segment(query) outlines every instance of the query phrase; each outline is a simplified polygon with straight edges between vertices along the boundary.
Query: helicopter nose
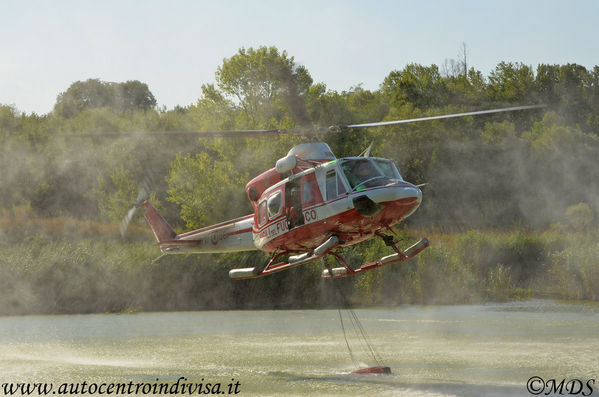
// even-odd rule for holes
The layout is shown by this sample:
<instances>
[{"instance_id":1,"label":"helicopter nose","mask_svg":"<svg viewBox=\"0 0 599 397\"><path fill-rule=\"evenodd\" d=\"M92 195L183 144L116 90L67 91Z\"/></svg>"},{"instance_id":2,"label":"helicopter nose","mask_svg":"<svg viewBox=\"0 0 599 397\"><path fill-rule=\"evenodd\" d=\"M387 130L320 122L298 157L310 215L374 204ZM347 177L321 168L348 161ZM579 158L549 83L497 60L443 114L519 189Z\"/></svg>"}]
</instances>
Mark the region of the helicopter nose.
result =
<instances>
[{"instance_id":1,"label":"helicopter nose","mask_svg":"<svg viewBox=\"0 0 599 397\"><path fill-rule=\"evenodd\" d=\"M379 205L387 206L391 212L403 218L407 217L414 213L420 205L422 201L422 192L420 188L409 183L403 182L399 182L393 186L389 186L389 191L388 193L389 197L381 197L385 201L381 201Z\"/></svg>"},{"instance_id":2,"label":"helicopter nose","mask_svg":"<svg viewBox=\"0 0 599 397\"><path fill-rule=\"evenodd\" d=\"M370 198L378 204L383 204L387 202L399 202L408 205L416 204L416 208L421 203L422 199L422 192L418 187L409 183L401 181L387 186L379 192L372 192L376 193Z\"/></svg>"},{"instance_id":3,"label":"helicopter nose","mask_svg":"<svg viewBox=\"0 0 599 397\"><path fill-rule=\"evenodd\" d=\"M401 181L382 187L373 189L364 194L353 197L353 205L360 214L368 216L374 216L388 206L402 208L401 212L409 214L413 213L418 207L422 200L422 192L418 187L406 182Z\"/></svg>"},{"instance_id":4,"label":"helicopter nose","mask_svg":"<svg viewBox=\"0 0 599 397\"><path fill-rule=\"evenodd\" d=\"M399 195L402 195L406 198L412 198L416 199L417 203L420 204L422 200L422 193L421 189L416 186L410 184L410 186L405 186L401 188L404 192Z\"/></svg>"}]
</instances>

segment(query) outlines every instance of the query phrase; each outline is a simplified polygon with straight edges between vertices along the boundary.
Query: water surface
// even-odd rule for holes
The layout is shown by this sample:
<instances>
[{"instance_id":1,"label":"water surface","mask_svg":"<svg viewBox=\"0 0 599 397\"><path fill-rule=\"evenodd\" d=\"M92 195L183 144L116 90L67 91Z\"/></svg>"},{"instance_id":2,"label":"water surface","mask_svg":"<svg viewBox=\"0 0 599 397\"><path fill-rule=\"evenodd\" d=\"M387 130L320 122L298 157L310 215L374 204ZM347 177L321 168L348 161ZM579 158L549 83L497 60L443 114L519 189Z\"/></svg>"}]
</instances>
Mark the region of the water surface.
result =
<instances>
[{"instance_id":1,"label":"water surface","mask_svg":"<svg viewBox=\"0 0 599 397\"><path fill-rule=\"evenodd\" d=\"M57 385L66 382L168 382L173 383L181 376L188 382L223 383L239 382L239 395L352 395L477 396L530 395L526 390L526 381L533 376L561 379L599 379L599 306L540 301L464 306L425 307L409 306L395 308L355 310L373 345L385 365L391 367L393 374L388 376L358 375L349 374L356 368L349 354L341 329L338 312L334 310L304 311L232 311L46 316L0 317L0 382L47 382ZM345 318L349 344L360 366L376 365Z\"/></svg>"}]
</instances>

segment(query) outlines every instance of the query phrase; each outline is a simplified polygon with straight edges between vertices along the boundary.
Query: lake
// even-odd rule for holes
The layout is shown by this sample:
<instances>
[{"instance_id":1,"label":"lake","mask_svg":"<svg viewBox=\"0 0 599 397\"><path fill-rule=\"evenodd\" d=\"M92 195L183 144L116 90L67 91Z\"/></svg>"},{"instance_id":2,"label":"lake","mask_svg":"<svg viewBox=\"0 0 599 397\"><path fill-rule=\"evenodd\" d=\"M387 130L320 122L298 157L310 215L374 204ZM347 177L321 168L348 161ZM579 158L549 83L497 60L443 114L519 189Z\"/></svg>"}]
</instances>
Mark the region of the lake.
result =
<instances>
[{"instance_id":1,"label":"lake","mask_svg":"<svg viewBox=\"0 0 599 397\"><path fill-rule=\"evenodd\" d=\"M190 387L202 383L204 392L245 395L344 395L471 396L531 395L527 390L527 381L534 376L544 380L579 380L599 396L599 306L595 304L557 302L548 299L510 303L455 306L405 306L389 308L355 310L371 343L384 365L391 367L392 375L362 375L350 374L356 367L377 365L345 316L346 343L337 310L232 311L0 317L0 370L2 383L49 383L55 393L64 384L85 382L90 395L108 391L107 386L130 385L140 394L154 395L157 385L168 387ZM543 385L535 379L532 390L538 390ZM353 360L349 353L347 343L353 352Z\"/></svg>"}]
</instances>

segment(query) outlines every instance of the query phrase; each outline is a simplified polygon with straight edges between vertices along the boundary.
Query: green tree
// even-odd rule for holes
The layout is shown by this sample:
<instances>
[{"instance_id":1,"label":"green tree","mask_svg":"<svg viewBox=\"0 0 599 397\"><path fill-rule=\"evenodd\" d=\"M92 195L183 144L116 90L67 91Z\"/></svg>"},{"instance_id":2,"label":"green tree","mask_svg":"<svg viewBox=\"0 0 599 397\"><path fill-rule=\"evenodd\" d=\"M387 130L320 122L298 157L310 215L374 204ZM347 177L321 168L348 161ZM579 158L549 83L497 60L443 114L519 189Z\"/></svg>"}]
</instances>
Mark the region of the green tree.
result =
<instances>
[{"instance_id":1,"label":"green tree","mask_svg":"<svg viewBox=\"0 0 599 397\"><path fill-rule=\"evenodd\" d=\"M110 107L112 98L109 90L107 84L97 79L89 79L85 81L79 81L72 83L68 89L64 92L59 94L54 109L54 111L64 118L70 118L78 114L87 108Z\"/></svg>"},{"instance_id":2,"label":"green tree","mask_svg":"<svg viewBox=\"0 0 599 397\"><path fill-rule=\"evenodd\" d=\"M111 83L114 98L112 106L115 110L128 111L141 110L145 111L154 108L157 103L155 98L146 84L137 80L133 80L122 83Z\"/></svg>"},{"instance_id":3,"label":"green tree","mask_svg":"<svg viewBox=\"0 0 599 397\"><path fill-rule=\"evenodd\" d=\"M451 75L444 78L448 93L448 103L455 105L463 104L477 106L483 106L487 105L489 101L487 91L487 85L484 77L481 72L472 68L466 73L468 74Z\"/></svg>"},{"instance_id":4,"label":"green tree","mask_svg":"<svg viewBox=\"0 0 599 397\"><path fill-rule=\"evenodd\" d=\"M560 66L556 65L540 64L537 68L536 76L534 84L538 96L542 103L549 104L553 104L559 101L559 96L556 95L556 88L559 82Z\"/></svg>"},{"instance_id":5,"label":"green tree","mask_svg":"<svg viewBox=\"0 0 599 397\"><path fill-rule=\"evenodd\" d=\"M156 106L156 100L146 84L136 80L123 83L116 83L104 82L98 79L89 79L85 81L78 81L74 83L64 92L59 94L54 109L55 113L65 118L72 118L87 109L100 108L106 107L118 112L137 110L147 110Z\"/></svg>"},{"instance_id":6,"label":"green tree","mask_svg":"<svg viewBox=\"0 0 599 397\"><path fill-rule=\"evenodd\" d=\"M588 102L590 103L591 107L590 111L588 115L587 123L591 132L594 132L595 134L599 134L599 66L594 66L593 70L590 74L590 86L588 90Z\"/></svg>"},{"instance_id":7,"label":"green tree","mask_svg":"<svg viewBox=\"0 0 599 397\"><path fill-rule=\"evenodd\" d=\"M447 101L447 91L446 86L436 65L426 66L415 64L410 64L400 71L392 71L384 80L381 87L382 92L390 99L392 105L399 106L409 103L416 107L423 109L444 105Z\"/></svg>"},{"instance_id":8,"label":"green tree","mask_svg":"<svg viewBox=\"0 0 599 397\"><path fill-rule=\"evenodd\" d=\"M501 62L497 66L491 73L489 77L489 94L492 100L499 102L505 102L518 103L523 102L530 98L533 91L534 75L532 69L528 66L521 63Z\"/></svg>"},{"instance_id":9,"label":"green tree","mask_svg":"<svg viewBox=\"0 0 599 397\"><path fill-rule=\"evenodd\" d=\"M189 108L188 116L194 128L205 131L209 131L232 130L236 128L236 122L239 112L234 103L226 98L221 91L211 84L202 85L202 96L198 99L197 103Z\"/></svg>"},{"instance_id":10,"label":"green tree","mask_svg":"<svg viewBox=\"0 0 599 397\"><path fill-rule=\"evenodd\" d=\"M308 113L310 118L315 125L326 126L341 124L347 124L354 121L353 116L350 111L346 98L344 95L332 90L327 90L325 83L318 83L311 86L308 92L307 103Z\"/></svg>"},{"instance_id":11,"label":"green tree","mask_svg":"<svg viewBox=\"0 0 599 397\"><path fill-rule=\"evenodd\" d=\"M171 165L171 170L167 180L169 187L167 200L181 206L181 215L188 228L197 228L243 215L240 207L245 208L246 214L250 211L244 188L246 181L236 170L231 159L226 159L216 151L209 152L204 151L194 155L178 155Z\"/></svg>"},{"instance_id":12,"label":"green tree","mask_svg":"<svg viewBox=\"0 0 599 397\"><path fill-rule=\"evenodd\" d=\"M275 47L263 47L256 49L251 48L247 49L241 48L236 55L223 60L223 64L217 69L216 76L217 84L226 96L232 97L243 110L250 127L260 127L278 125L286 116L291 118L296 124L306 124L308 120L305 103L308 90L312 83L312 79L305 67L296 64L293 57L288 57L286 51L281 52Z\"/></svg>"}]
</instances>

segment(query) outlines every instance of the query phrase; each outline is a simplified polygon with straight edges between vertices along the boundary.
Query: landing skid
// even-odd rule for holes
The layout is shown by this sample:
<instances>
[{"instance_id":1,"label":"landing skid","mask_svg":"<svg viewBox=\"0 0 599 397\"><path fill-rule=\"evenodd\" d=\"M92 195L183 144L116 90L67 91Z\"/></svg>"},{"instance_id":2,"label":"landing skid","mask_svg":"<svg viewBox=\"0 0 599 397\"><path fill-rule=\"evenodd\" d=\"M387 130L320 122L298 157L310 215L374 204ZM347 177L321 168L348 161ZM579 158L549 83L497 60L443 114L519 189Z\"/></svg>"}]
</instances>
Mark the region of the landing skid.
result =
<instances>
[{"instance_id":1,"label":"landing skid","mask_svg":"<svg viewBox=\"0 0 599 397\"><path fill-rule=\"evenodd\" d=\"M332 236L322 244L311 252L298 255L291 256L285 261L276 263L281 257L287 255L289 252L282 252L275 255L264 266L260 266L249 268L240 268L229 270L229 276L233 279L246 279L262 277L306 263L323 257L328 254L332 255L342 263L343 267L325 269L322 274L323 278L338 277L344 277L407 260L417 255L429 245L429 241L425 238L420 239L419 241L404 251L402 251L396 246L394 242L384 237L385 242L397 252L393 254L382 258L378 261L362 265L359 269L352 269L341 256L333 251L339 244L338 236Z\"/></svg>"},{"instance_id":2,"label":"landing skid","mask_svg":"<svg viewBox=\"0 0 599 397\"><path fill-rule=\"evenodd\" d=\"M339 244L338 236L332 236L311 252L298 255L290 256L286 262L275 263L279 258L289 253L283 252L273 256L267 264L261 268L257 267L251 268L245 268L233 269L229 271L230 278L237 279L245 279L261 277L294 267L314 260L323 257Z\"/></svg>"},{"instance_id":3,"label":"landing skid","mask_svg":"<svg viewBox=\"0 0 599 397\"><path fill-rule=\"evenodd\" d=\"M429 241L425 238L421 238L418 242L408 248L404 251L402 251L393 243L388 244L392 246L396 253L382 258L378 261L362 265L360 268L356 269L351 268L343 258L336 253L332 252L328 253L339 260L344 266L330 269L323 270L322 277L325 278L330 278L332 273L333 277L345 277L392 264L404 261L408 259L412 258L429 246Z\"/></svg>"}]
</instances>

